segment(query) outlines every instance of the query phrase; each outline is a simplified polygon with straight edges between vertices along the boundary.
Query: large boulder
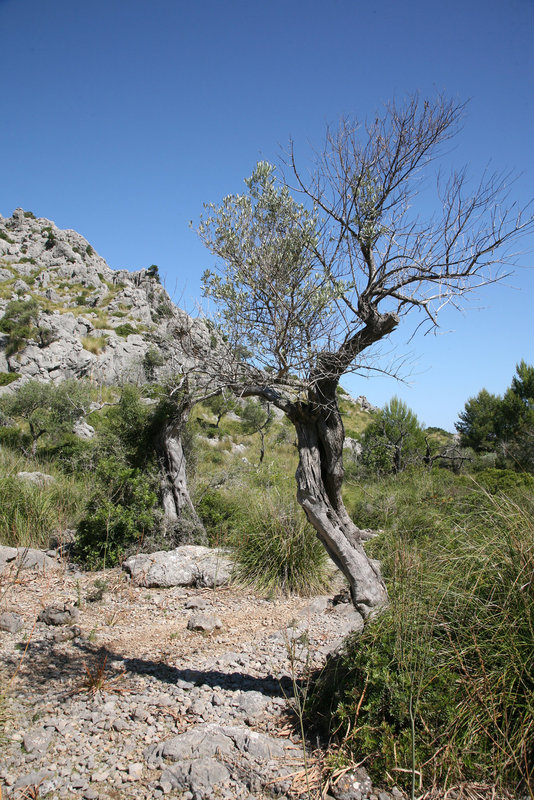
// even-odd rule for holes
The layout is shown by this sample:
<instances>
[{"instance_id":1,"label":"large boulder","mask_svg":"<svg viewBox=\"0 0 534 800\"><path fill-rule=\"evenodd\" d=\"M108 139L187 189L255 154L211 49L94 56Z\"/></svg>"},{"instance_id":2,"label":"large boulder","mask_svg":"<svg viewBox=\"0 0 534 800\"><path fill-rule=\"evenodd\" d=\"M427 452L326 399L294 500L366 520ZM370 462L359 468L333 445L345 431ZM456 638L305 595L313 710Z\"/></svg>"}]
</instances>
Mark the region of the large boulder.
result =
<instances>
[{"instance_id":1,"label":"large boulder","mask_svg":"<svg viewBox=\"0 0 534 800\"><path fill-rule=\"evenodd\" d=\"M211 587L223 585L229 582L234 564L223 549L191 545L185 545L170 551L160 551L150 554L140 554L131 557L124 562L123 567L130 575L134 583L139 586L153 587L191 586L204 587Z\"/></svg>"}]
</instances>

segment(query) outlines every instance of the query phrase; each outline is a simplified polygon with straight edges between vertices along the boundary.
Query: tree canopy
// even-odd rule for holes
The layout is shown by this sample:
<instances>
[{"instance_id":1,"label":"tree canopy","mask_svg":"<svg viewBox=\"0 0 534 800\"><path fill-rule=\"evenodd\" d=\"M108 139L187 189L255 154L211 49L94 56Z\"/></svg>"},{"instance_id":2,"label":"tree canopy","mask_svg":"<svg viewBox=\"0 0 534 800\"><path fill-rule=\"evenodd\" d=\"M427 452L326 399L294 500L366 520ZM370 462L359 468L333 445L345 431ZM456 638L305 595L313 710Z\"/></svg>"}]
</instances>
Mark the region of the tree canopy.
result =
<instances>
[{"instance_id":1,"label":"tree canopy","mask_svg":"<svg viewBox=\"0 0 534 800\"><path fill-rule=\"evenodd\" d=\"M465 170L453 171L446 178L439 166L450 140L458 133L465 106L441 97L428 101L415 96L402 105L391 103L368 124L347 118L330 131L309 173L297 163L296 148L291 144L286 164L294 189L305 201L298 204L286 183L278 180L273 166L261 161L246 183L246 194L226 196L220 205L208 204L199 226L199 235L217 259L216 269L204 273L204 294L215 302L218 323L227 347L226 363L204 364L219 381L243 396L257 395L283 410L296 427L298 449L297 498L330 555L349 580L354 603L364 614L386 600L385 588L377 566L367 558L361 544L364 533L351 521L342 499L344 429L335 394L340 377L349 370L381 369L377 348L397 327L402 317L416 310L430 327L437 325L439 311L447 304L457 305L465 294L500 278L512 262L511 246L520 233L534 228L534 222L508 201L506 176L486 175L472 184ZM415 202L424 187L424 204Z\"/></svg>"},{"instance_id":2,"label":"tree canopy","mask_svg":"<svg viewBox=\"0 0 534 800\"><path fill-rule=\"evenodd\" d=\"M37 442L40 437L46 434L50 437L55 438L69 431L74 423L88 412L91 400L90 386L88 382L72 379L55 384L31 380L19 387L15 392L0 399L0 409L9 417L19 418L27 423L32 441L32 452L35 453Z\"/></svg>"},{"instance_id":3,"label":"tree canopy","mask_svg":"<svg viewBox=\"0 0 534 800\"><path fill-rule=\"evenodd\" d=\"M366 429L362 440L364 462L369 469L380 474L399 473L409 465L422 460L425 450L425 437L423 429L415 413L409 408L405 402L394 396L376 415L374 420Z\"/></svg>"},{"instance_id":4,"label":"tree canopy","mask_svg":"<svg viewBox=\"0 0 534 800\"><path fill-rule=\"evenodd\" d=\"M533 447L534 435L534 367L522 360L516 367L516 373L503 396L494 395L483 389L474 397L468 399L456 425L463 446L470 447L477 452L497 452L500 460L518 468L530 471L534 469Z\"/></svg>"},{"instance_id":5,"label":"tree canopy","mask_svg":"<svg viewBox=\"0 0 534 800\"><path fill-rule=\"evenodd\" d=\"M198 232L209 249L218 257L217 269L204 273L204 293L215 301L219 322L234 353L244 346L255 355L247 361L249 377L269 384L310 386L326 373L337 379L349 369L377 368L376 356L368 361L364 351L392 333L401 317L417 309L430 326L437 325L439 311L448 303L456 304L464 294L498 279L509 268L510 246L520 232L532 228L533 222L507 201L507 177L485 174L479 182L471 183L465 170L453 171L446 179L438 166L448 142L458 133L465 106L439 97L431 103L412 96L403 107L392 103L368 125L346 117L335 131L330 129L309 178L298 166L293 144L287 160L295 188L304 198L305 204L298 203L270 164L260 162L246 183L246 194L226 196L221 205L208 204ZM428 215L417 209L416 197L424 185ZM267 377L252 368L271 369Z\"/></svg>"}]
</instances>

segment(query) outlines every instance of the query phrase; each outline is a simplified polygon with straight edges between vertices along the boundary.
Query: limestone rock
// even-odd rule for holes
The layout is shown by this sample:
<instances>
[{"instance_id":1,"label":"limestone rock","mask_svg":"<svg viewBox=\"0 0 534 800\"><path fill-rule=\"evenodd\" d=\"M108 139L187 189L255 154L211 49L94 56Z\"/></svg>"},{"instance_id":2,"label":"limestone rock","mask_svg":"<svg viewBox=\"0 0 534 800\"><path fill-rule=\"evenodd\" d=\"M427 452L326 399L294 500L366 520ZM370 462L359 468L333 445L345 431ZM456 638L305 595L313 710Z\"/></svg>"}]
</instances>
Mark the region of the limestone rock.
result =
<instances>
[{"instance_id":1,"label":"limestone rock","mask_svg":"<svg viewBox=\"0 0 534 800\"><path fill-rule=\"evenodd\" d=\"M9 564L14 564L18 554L18 549L13 547L5 546L0 546L0 573Z\"/></svg>"},{"instance_id":2,"label":"limestone rock","mask_svg":"<svg viewBox=\"0 0 534 800\"><path fill-rule=\"evenodd\" d=\"M236 783L233 777L238 774L254 775L254 784L259 788L268 784L276 774L277 779L287 771L276 763L293 745L289 742L252 730L245 726L223 726L205 722L167 741L147 747L144 754L149 766L162 766L165 761L176 762L162 771L160 786L190 792L199 800L206 800L215 796L228 799L238 796L243 787L240 781Z\"/></svg>"},{"instance_id":3,"label":"limestone rock","mask_svg":"<svg viewBox=\"0 0 534 800\"><path fill-rule=\"evenodd\" d=\"M232 562L222 549L190 545L185 545L170 551L160 551L150 554L140 554L131 557L124 562L123 567L131 576L135 585L150 587L192 586L214 587L226 584L230 579L233 566Z\"/></svg>"},{"instance_id":4,"label":"limestone rock","mask_svg":"<svg viewBox=\"0 0 534 800\"><path fill-rule=\"evenodd\" d=\"M39 727L28 732L23 737L23 743L25 750L29 753L37 752L42 753L48 749L54 732L43 727Z\"/></svg>"},{"instance_id":5,"label":"limestone rock","mask_svg":"<svg viewBox=\"0 0 534 800\"><path fill-rule=\"evenodd\" d=\"M343 774L337 782L331 788L332 793L336 800L360 800L369 796L373 790L372 784L368 774L364 768L359 767Z\"/></svg>"},{"instance_id":6,"label":"limestone rock","mask_svg":"<svg viewBox=\"0 0 534 800\"><path fill-rule=\"evenodd\" d=\"M21 471L17 473L17 478L26 483L41 487L54 483L56 479L52 476L38 471L33 472Z\"/></svg>"},{"instance_id":7,"label":"limestone rock","mask_svg":"<svg viewBox=\"0 0 534 800\"><path fill-rule=\"evenodd\" d=\"M24 547L15 548L4 546L0 546L0 573L4 570L9 567L16 569L45 568L51 567L55 565L56 561L41 550L30 548L22 548Z\"/></svg>"},{"instance_id":8,"label":"limestone rock","mask_svg":"<svg viewBox=\"0 0 534 800\"><path fill-rule=\"evenodd\" d=\"M222 628L222 622L216 615L207 613L198 612L193 614L188 621L187 626L188 630L212 633L214 630Z\"/></svg>"},{"instance_id":9,"label":"limestone rock","mask_svg":"<svg viewBox=\"0 0 534 800\"><path fill-rule=\"evenodd\" d=\"M11 633L16 633L23 627L24 621L20 615L13 612L2 612L0 615L0 630L2 630Z\"/></svg>"},{"instance_id":10,"label":"limestone rock","mask_svg":"<svg viewBox=\"0 0 534 800\"><path fill-rule=\"evenodd\" d=\"M363 451L363 447L360 442L350 437L346 437L343 444L343 450L350 450L350 452L354 461L358 461Z\"/></svg>"},{"instance_id":11,"label":"limestone rock","mask_svg":"<svg viewBox=\"0 0 534 800\"><path fill-rule=\"evenodd\" d=\"M61 625L66 625L76 621L79 616L79 612L77 608L70 604L66 603L62 605L52 605L48 606L41 611L38 616L38 620L48 625L58 626Z\"/></svg>"},{"instance_id":12,"label":"limestone rock","mask_svg":"<svg viewBox=\"0 0 534 800\"><path fill-rule=\"evenodd\" d=\"M61 230L49 219L27 217L22 209L16 209L11 218L0 218L0 262L0 280L3 290L0 300L0 318L11 300L36 300L40 307L37 323L40 329L48 332L46 338L28 339L20 351L6 357L7 335L0 335L0 371L18 373L22 382L32 379L52 381L88 376L103 382L160 380L194 364L199 353L212 351L216 343L204 321L194 319L174 305L157 278L148 270L112 270L81 235L71 230ZM14 386L2 387L2 392L13 392Z\"/></svg>"},{"instance_id":13,"label":"limestone rock","mask_svg":"<svg viewBox=\"0 0 534 800\"><path fill-rule=\"evenodd\" d=\"M83 439L90 440L95 436L95 430L93 426L92 426L84 420L80 419L81 420L77 420L72 429L74 434Z\"/></svg>"}]
</instances>

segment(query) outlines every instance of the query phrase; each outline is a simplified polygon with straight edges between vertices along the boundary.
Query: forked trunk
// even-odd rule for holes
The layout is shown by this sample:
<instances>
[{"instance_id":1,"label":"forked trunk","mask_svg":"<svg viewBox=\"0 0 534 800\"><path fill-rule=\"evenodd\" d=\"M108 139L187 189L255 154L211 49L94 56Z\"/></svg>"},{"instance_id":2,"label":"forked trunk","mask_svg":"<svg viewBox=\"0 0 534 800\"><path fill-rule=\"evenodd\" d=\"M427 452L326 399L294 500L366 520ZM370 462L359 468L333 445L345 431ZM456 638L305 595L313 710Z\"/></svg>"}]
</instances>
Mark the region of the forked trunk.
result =
<instances>
[{"instance_id":1,"label":"forked trunk","mask_svg":"<svg viewBox=\"0 0 534 800\"><path fill-rule=\"evenodd\" d=\"M387 594L378 563L367 556L362 545L362 531L351 521L342 499L343 465L342 461L344 430L335 395L335 385L322 388L320 402L297 406L293 419L296 429L299 454L299 464L296 475L297 483L297 498L311 524L334 562L348 580L354 605L365 618L375 608L387 602Z\"/></svg>"}]
</instances>

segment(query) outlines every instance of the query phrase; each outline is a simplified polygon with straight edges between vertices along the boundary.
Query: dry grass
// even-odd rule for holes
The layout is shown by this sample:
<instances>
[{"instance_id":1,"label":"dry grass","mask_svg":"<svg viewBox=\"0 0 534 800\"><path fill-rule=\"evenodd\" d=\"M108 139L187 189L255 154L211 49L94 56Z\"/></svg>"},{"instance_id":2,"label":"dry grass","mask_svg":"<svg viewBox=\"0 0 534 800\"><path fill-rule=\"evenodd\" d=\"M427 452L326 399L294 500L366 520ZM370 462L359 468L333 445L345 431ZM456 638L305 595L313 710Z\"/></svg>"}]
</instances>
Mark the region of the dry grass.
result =
<instances>
[{"instance_id":1,"label":"dry grass","mask_svg":"<svg viewBox=\"0 0 534 800\"><path fill-rule=\"evenodd\" d=\"M104 336L86 336L81 338L81 342L84 348L85 349L95 355L99 355L104 351L107 344L107 338Z\"/></svg>"}]
</instances>

